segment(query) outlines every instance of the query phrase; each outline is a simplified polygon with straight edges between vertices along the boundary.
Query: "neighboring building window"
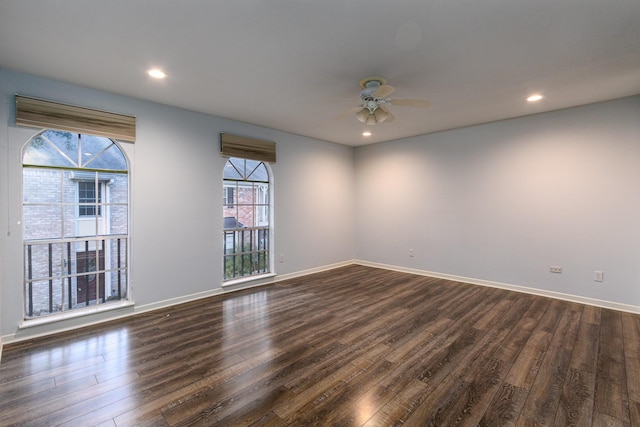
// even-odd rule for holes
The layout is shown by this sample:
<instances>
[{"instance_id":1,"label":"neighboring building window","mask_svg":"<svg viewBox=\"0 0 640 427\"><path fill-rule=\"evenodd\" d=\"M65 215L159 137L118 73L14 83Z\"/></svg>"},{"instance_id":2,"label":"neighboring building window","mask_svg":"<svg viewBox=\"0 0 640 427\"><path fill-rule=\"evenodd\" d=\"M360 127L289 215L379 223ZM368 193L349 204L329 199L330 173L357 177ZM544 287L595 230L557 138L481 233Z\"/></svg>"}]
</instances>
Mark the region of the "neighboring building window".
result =
<instances>
[{"instance_id":1,"label":"neighboring building window","mask_svg":"<svg viewBox=\"0 0 640 427\"><path fill-rule=\"evenodd\" d=\"M223 180L224 257L224 281L243 277L270 273L270 238L271 234L270 203L270 183L269 172L265 163L258 161L239 158L230 158L225 166Z\"/></svg>"},{"instance_id":2,"label":"neighboring building window","mask_svg":"<svg viewBox=\"0 0 640 427\"><path fill-rule=\"evenodd\" d=\"M234 200L235 186L231 185L224 187L223 195L223 204L225 205L225 209L231 209L233 208Z\"/></svg>"},{"instance_id":3,"label":"neighboring building window","mask_svg":"<svg viewBox=\"0 0 640 427\"><path fill-rule=\"evenodd\" d=\"M103 184L90 181L80 181L78 184L78 216L95 216L97 211L97 215L101 216L102 188Z\"/></svg>"},{"instance_id":4,"label":"neighboring building window","mask_svg":"<svg viewBox=\"0 0 640 427\"><path fill-rule=\"evenodd\" d=\"M29 319L128 298L128 245L129 185L127 161L119 147L109 138L51 130L47 130L30 139L23 152L23 221L25 318Z\"/></svg>"}]
</instances>

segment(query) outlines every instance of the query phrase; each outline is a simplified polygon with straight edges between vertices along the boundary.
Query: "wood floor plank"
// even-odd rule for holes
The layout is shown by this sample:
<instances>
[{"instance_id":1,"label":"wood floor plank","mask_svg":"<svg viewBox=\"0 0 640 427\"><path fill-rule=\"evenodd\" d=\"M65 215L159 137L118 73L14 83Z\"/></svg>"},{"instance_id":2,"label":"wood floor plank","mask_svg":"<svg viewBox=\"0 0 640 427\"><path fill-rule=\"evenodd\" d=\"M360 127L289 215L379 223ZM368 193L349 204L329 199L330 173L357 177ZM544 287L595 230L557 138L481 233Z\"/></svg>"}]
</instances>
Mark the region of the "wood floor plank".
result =
<instances>
[{"instance_id":1,"label":"wood floor plank","mask_svg":"<svg viewBox=\"0 0 640 427\"><path fill-rule=\"evenodd\" d=\"M106 405L112 402L118 401L127 397L131 390L129 385L134 382L137 375L129 374L104 383L100 383L85 387L68 394L58 395L51 393L42 399L42 403L29 405L29 411L25 411L22 407L22 412L4 411L0 417L0 424L21 423L35 425L57 425L75 418L87 412L87 410Z\"/></svg>"},{"instance_id":2,"label":"wood floor plank","mask_svg":"<svg viewBox=\"0 0 640 427\"><path fill-rule=\"evenodd\" d=\"M509 372L505 381L519 388L526 390L530 389L539 371L542 364L548 348L551 342L552 334L543 330L535 330L532 333Z\"/></svg>"},{"instance_id":3,"label":"wood floor plank","mask_svg":"<svg viewBox=\"0 0 640 427\"><path fill-rule=\"evenodd\" d=\"M632 379L639 379L636 381L627 381L629 399L640 402L640 317L629 313L621 313L622 326L623 330L624 353L625 367L627 378Z\"/></svg>"},{"instance_id":4,"label":"wood floor plank","mask_svg":"<svg viewBox=\"0 0 640 427\"><path fill-rule=\"evenodd\" d=\"M405 386L399 391L371 417L362 425L366 427L383 427L403 424L399 421L406 414L412 404L427 394L427 385L422 382L415 379L409 379Z\"/></svg>"},{"instance_id":5,"label":"wood floor plank","mask_svg":"<svg viewBox=\"0 0 640 427\"><path fill-rule=\"evenodd\" d=\"M509 364L513 363L517 358L522 350L525 348L531 334L538 324L538 320L543 317L550 303L550 299L535 298L533 302L524 314L518 319L501 346L496 352L494 357L498 358Z\"/></svg>"},{"instance_id":6,"label":"wood floor plank","mask_svg":"<svg viewBox=\"0 0 640 427\"><path fill-rule=\"evenodd\" d=\"M596 376L596 383L594 411L625 423L630 423L627 377L624 357L624 337L622 331L622 313L611 310L603 310L601 315L600 342ZM637 378L629 378L633 381L637 381Z\"/></svg>"},{"instance_id":7,"label":"wood floor plank","mask_svg":"<svg viewBox=\"0 0 640 427\"><path fill-rule=\"evenodd\" d=\"M463 391L458 400L454 402L443 416L441 425L455 426L462 425L475 426L479 424L486 410L492 401L507 372L507 368L504 362L498 359L491 358L488 362L482 369L478 371L471 382L465 382L469 385Z\"/></svg>"},{"instance_id":8,"label":"wood floor plank","mask_svg":"<svg viewBox=\"0 0 640 427\"><path fill-rule=\"evenodd\" d=\"M477 426L493 427L500 426L515 426L529 393L525 390L514 386L506 382L503 382L496 393L493 400L483 415Z\"/></svg>"},{"instance_id":9,"label":"wood floor plank","mask_svg":"<svg viewBox=\"0 0 640 427\"><path fill-rule=\"evenodd\" d=\"M576 336L581 313L576 308L574 304L563 304L564 309L558 316L552 340L530 390L530 392L520 417L518 424L524 423L526 419L542 425L552 425L555 419L569 365L571 353Z\"/></svg>"},{"instance_id":10,"label":"wood floor plank","mask_svg":"<svg viewBox=\"0 0 640 427\"><path fill-rule=\"evenodd\" d=\"M640 426L640 316L526 294L357 265L350 265L261 287L207 298L52 336L6 345L0 366L0 425L125 426L289 426L312 425L353 426L514 426L518 425L593 426Z\"/></svg>"},{"instance_id":11,"label":"wood floor plank","mask_svg":"<svg viewBox=\"0 0 640 427\"><path fill-rule=\"evenodd\" d=\"M463 394L468 388L469 384L463 380L455 376L449 376L444 379L442 386L432 390L426 394L421 396L414 402L410 405L408 410L400 417L400 421L405 425L410 426L428 426L432 427L444 425L444 421L453 404L460 399Z\"/></svg>"},{"instance_id":12,"label":"wood floor plank","mask_svg":"<svg viewBox=\"0 0 640 427\"><path fill-rule=\"evenodd\" d=\"M19 419L23 414L25 406L29 407L52 397L61 398L78 392L83 393L91 386L96 385L97 381L94 375L89 375L60 385L52 388L43 390L26 396L22 396L17 398L3 395L3 399L0 403L0 421L5 420Z\"/></svg>"},{"instance_id":13,"label":"wood floor plank","mask_svg":"<svg viewBox=\"0 0 640 427\"><path fill-rule=\"evenodd\" d=\"M293 425L337 425L336 419L340 419L340 424L346 423L350 425L354 422L361 424L367 420L358 419L357 410L354 404L365 392L375 386L389 370L392 364L383 358L379 358L368 366L364 367L359 363L360 370L359 374L342 383L340 388L330 395L325 395L322 400L315 400L302 407L294 417L284 420Z\"/></svg>"},{"instance_id":14,"label":"wood floor plank","mask_svg":"<svg viewBox=\"0 0 640 427\"><path fill-rule=\"evenodd\" d=\"M630 400L630 425L632 426L636 426L640 425L640 401Z\"/></svg>"},{"instance_id":15,"label":"wood floor plank","mask_svg":"<svg viewBox=\"0 0 640 427\"><path fill-rule=\"evenodd\" d=\"M567 374L560 399L560 404L555 419L554 425L558 427L565 426L576 426L591 425L592 421L595 387L595 374L587 373L574 368L570 368Z\"/></svg>"},{"instance_id":16,"label":"wood floor plank","mask_svg":"<svg viewBox=\"0 0 640 427\"><path fill-rule=\"evenodd\" d=\"M595 394L595 383L599 345L599 315L597 324L591 321L592 315L587 311L595 311L583 309L580 323L569 364L569 370L565 381L555 422L556 427L592 425L593 410Z\"/></svg>"}]
</instances>

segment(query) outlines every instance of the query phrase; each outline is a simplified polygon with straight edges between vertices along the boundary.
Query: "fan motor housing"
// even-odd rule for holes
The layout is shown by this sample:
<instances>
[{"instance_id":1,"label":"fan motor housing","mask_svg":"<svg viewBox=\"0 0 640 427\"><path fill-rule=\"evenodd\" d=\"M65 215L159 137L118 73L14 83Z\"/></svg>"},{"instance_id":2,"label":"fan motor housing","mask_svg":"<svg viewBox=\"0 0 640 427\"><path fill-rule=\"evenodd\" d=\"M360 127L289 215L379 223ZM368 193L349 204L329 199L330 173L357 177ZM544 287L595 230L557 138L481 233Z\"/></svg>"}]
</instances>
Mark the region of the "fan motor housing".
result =
<instances>
[{"instance_id":1,"label":"fan motor housing","mask_svg":"<svg viewBox=\"0 0 640 427\"><path fill-rule=\"evenodd\" d=\"M375 77L367 77L361 80L360 83L360 87L364 89L373 87L377 87L381 85L385 85L387 82L386 78L381 77L377 77L373 76Z\"/></svg>"}]
</instances>

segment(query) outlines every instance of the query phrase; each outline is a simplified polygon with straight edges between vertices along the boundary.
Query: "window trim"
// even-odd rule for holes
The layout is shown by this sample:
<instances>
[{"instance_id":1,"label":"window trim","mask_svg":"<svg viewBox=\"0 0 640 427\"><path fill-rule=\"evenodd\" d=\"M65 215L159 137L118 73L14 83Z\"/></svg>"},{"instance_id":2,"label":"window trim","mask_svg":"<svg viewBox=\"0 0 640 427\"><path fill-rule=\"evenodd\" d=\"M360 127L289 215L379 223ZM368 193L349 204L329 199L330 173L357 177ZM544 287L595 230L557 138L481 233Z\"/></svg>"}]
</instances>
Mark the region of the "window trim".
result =
<instances>
[{"instance_id":1,"label":"window trim","mask_svg":"<svg viewBox=\"0 0 640 427\"><path fill-rule=\"evenodd\" d=\"M273 196L274 188L273 172L269 164L264 161L237 157L227 158L222 175L223 192L233 181L235 189L242 187L242 183L247 183L249 187L266 186L267 190L266 197L268 202L266 206L254 199L252 204L254 216L258 214L258 209L267 208L268 221L266 225L244 226L240 228L222 228L222 269L223 273L222 286L231 286L235 284L259 280L275 275L274 248L274 218L273 214L274 210ZM227 262L228 256L237 257L247 253L266 253L266 266L269 270L241 276L226 277ZM265 250L258 247L247 252L229 252L225 250L227 237L230 232L234 233L245 230L258 233L264 228L267 232L266 237L268 241ZM250 177L260 165L264 166L268 180L254 179L225 178L224 170L232 160L251 161L257 161L258 165L250 171L245 170L244 175ZM238 209L243 205L239 191L236 191L233 209ZM223 221L228 205L223 205ZM241 221L237 215L233 215L236 221ZM240 172L232 162L231 164L235 170ZM259 240L255 238L257 246Z\"/></svg>"},{"instance_id":2,"label":"window trim","mask_svg":"<svg viewBox=\"0 0 640 427\"><path fill-rule=\"evenodd\" d=\"M126 207L126 215L122 222L124 234L112 229L109 234L99 233L87 236L78 236L76 232L69 236L63 228L61 236L52 238L42 237L27 239L24 233L25 219L25 206L42 205L43 202L26 202L24 195L25 189L24 178L21 179L22 207L21 212L23 232L22 239L22 259L25 264L22 275L23 310L23 319L18 327L25 328L88 315L99 312L115 310L134 305L131 288L131 189L130 160L120 143L112 138L105 137L111 144L96 155L94 159L113 146L118 150L126 170L52 165L42 165L24 162L24 157L27 149L34 139L48 131L58 131L54 129L43 129L26 140L21 150L21 176L27 170L57 170L61 172L60 180L67 180L69 185L75 185L75 199L72 203L65 199L63 186L62 198L53 204L62 208L71 204L76 205L75 216L63 220L63 224L70 219L77 223L88 218L78 215L78 183L84 181L97 182L102 190L102 201L97 205L102 211L102 215L88 217L100 219L109 214L109 206ZM96 275L117 274L108 280L100 279L95 283L96 292L95 299L88 297L93 304L77 306L80 302L75 294L79 289L74 289L73 299L69 298L65 288L72 285L66 283L68 279L91 275L85 271L67 270L67 262L77 262L75 255L82 252L77 249L77 245L83 242L90 247L89 251L99 256L99 251L104 251L105 265L97 269ZM61 276L35 277L28 279L26 256L28 246L49 244L61 247L64 264ZM28 293L29 282L36 283L43 280L51 282L52 278L55 286L61 286L61 296L55 295L54 304L62 303L62 311L53 311L40 315L29 315L28 308L30 304ZM126 193L122 194L127 200L115 201L109 199L110 188L118 175L126 179ZM102 241L103 249L93 249ZM57 259L53 264L57 270L60 266ZM74 247L73 251L68 253L68 245ZM113 259L113 264L107 264L107 259ZM85 134L72 133L82 138ZM62 279L62 284L55 283ZM110 283L110 287L105 286Z\"/></svg>"}]
</instances>

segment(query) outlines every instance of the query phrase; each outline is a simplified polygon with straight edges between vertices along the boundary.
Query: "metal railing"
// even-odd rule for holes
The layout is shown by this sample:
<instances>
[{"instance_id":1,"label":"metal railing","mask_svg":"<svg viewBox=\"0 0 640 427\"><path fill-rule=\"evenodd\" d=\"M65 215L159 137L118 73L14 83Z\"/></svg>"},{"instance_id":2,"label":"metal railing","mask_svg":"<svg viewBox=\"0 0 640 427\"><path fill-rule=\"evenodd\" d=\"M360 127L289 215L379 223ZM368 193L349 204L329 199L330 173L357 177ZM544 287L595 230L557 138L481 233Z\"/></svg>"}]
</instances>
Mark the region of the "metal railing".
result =
<instances>
[{"instance_id":1,"label":"metal railing","mask_svg":"<svg viewBox=\"0 0 640 427\"><path fill-rule=\"evenodd\" d=\"M228 280L240 277L266 273L270 272L269 247L269 227L241 227L243 228L224 229L224 280Z\"/></svg>"},{"instance_id":2,"label":"metal railing","mask_svg":"<svg viewBox=\"0 0 640 427\"><path fill-rule=\"evenodd\" d=\"M77 309L88 306L126 298L127 290L127 248L128 238L124 235L78 238L50 240L33 240L24 242L25 277L24 281L25 303L25 317L30 318Z\"/></svg>"}]
</instances>

